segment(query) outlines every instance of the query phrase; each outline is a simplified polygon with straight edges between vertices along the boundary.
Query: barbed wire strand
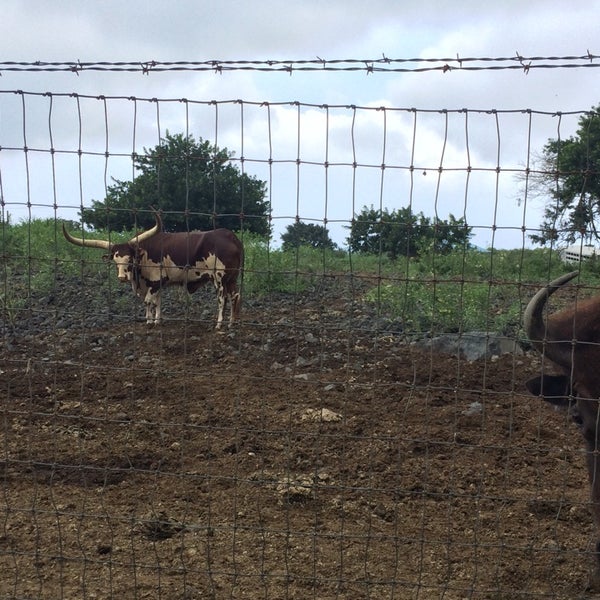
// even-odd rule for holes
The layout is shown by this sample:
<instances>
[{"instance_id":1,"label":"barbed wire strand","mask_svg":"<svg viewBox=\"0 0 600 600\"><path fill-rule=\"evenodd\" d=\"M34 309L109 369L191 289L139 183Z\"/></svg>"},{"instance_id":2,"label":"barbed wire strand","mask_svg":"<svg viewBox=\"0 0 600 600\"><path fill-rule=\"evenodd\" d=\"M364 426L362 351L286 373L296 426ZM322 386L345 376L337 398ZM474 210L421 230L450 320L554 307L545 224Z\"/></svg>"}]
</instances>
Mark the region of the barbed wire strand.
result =
<instances>
[{"instance_id":1,"label":"barbed wire strand","mask_svg":"<svg viewBox=\"0 0 600 600\"><path fill-rule=\"evenodd\" d=\"M522 70L526 73L533 69L593 68L600 66L600 62L595 62L600 56L592 53L588 50L585 54L565 56L523 56L517 51L513 56L495 57L462 57L457 53L456 57L426 58L421 57L407 58L390 58L383 55L379 58L363 59L326 59L318 57L310 59L275 60L224 60L212 59L200 61L159 61L155 60L137 61L36 61L32 62L14 61L0 61L0 75L4 72L70 72L77 74L88 71L125 72L138 72L146 75L168 71L213 71L217 74L234 71L284 72L290 74L305 71L363 71L367 74L391 72L398 73L437 71L445 73L456 70L469 71L492 70Z\"/></svg>"}]
</instances>

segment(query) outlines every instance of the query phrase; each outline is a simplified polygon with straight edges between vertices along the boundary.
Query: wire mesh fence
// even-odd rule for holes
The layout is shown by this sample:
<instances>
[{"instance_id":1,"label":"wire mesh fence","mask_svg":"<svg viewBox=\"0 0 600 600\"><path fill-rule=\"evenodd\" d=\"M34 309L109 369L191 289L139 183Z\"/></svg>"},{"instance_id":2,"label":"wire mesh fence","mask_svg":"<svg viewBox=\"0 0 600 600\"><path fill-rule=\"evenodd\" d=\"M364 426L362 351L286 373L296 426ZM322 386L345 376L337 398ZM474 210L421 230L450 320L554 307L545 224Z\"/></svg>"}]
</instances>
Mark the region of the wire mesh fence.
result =
<instances>
[{"instance_id":1,"label":"wire mesh fence","mask_svg":"<svg viewBox=\"0 0 600 600\"><path fill-rule=\"evenodd\" d=\"M528 235L538 233L544 209L535 187L548 166L536 161L540 140L569 138L586 112L554 113L531 110L426 109L398 107L109 96L0 90L1 289L1 414L0 587L2 598L570 598L582 589L590 568L594 540L583 445L569 412L556 412L527 392L524 383L545 369L545 359L532 349L522 330L523 308L537 289L566 268L556 248L534 249ZM188 232L198 216L227 222L244 244L241 318L230 330L214 331L217 306L212 281L192 295L177 286L163 289L163 324L147 326L138 287L120 283L99 249L74 246L63 238L62 223L79 236L117 243L132 237L111 226L113 216L126 215L134 231L148 228L153 208ZM237 183L234 206L223 210L222 184L227 174L210 163L200 178L189 152L166 154L155 164L139 163L150 152L169 148L169 135L206 142L211 153L225 148ZM579 287L567 287L553 299L558 307L594 290L597 275L592 261ZM299 224L314 224L327 238L284 242ZM85 221L94 200L108 229ZM251 201L255 183L264 183L264 205ZM132 188L131 183L152 174L147 188ZM257 234L255 224L265 221L272 236ZM134 212L117 200L130 191Z\"/></svg>"}]
</instances>

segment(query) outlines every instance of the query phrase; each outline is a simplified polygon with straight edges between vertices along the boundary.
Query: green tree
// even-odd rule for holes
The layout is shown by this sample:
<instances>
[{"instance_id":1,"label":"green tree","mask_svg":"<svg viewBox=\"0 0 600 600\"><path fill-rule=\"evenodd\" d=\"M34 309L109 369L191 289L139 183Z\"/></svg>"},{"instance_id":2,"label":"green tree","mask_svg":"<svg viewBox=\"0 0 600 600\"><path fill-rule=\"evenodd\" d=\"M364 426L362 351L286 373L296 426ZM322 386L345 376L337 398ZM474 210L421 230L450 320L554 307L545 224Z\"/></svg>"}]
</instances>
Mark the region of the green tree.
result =
<instances>
[{"instance_id":1,"label":"green tree","mask_svg":"<svg viewBox=\"0 0 600 600\"><path fill-rule=\"evenodd\" d=\"M413 257L432 252L445 254L457 248L468 248L472 230L463 219L457 219L451 214L448 221L427 218L422 212L416 214L408 207L397 209L390 212L387 208L380 210L365 206L349 228L351 233L347 239L350 250L357 252L372 253L386 253L392 260L400 256Z\"/></svg>"},{"instance_id":2,"label":"green tree","mask_svg":"<svg viewBox=\"0 0 600 600\"><path fill-rule=\"evenodd\" d=\"M600 216L600 105L579 118L577 134L566 139L551 139L544 145L539 167L533 177L534 188L544 192L549 199L546 205L539 233L529 235L533 241L541 245L561 240L571 243L583 236L589 241L600 237L595 225Z\"/></svg>"},{"instance_id":3,"label":"green tree","mask_svg":"<svg viewBox=\"0 0 600 600\"><path fill-rule=\"evenodd\" d=\"M225 227L233 230L246 229L262 235L270 234L269 206L266 200L266 183L241 171L229 161L233 155L226 149L220 149L201 139L197 141L191 136L167 134L158 146L144 150L146 154L133 156L133 162L139 174L133 181L114 180L104 200L93 200L91 208L83 210L82 216L84 223L95 228L109 227L116 230L150 226L154 221L150 208L154 207L162 211L163 221L166 230L211 229L215 227Z\"/></svg>"},{"instance_id":4,"label":"green tree","mask_svg":"<svg viewBox=\"0 0 600 600\"><path fill-rule=\"evenodd\" d=\"M336 245L330 238L328 229L324 226L316 224L298 221L291 225L288 225L285 232L281 235L282 243L282 250L286 251L294 249L300 246L308 246L319 249L337 249Z\"/></svg>"},{"instance_id":5,"label":"green tree","mask_svg":"<svg viewBox=\"0 0 600 600\"><path fill-rule=\"evenodd\" d=\"M467 249L471 248L470 239L472 235L472 228L468 227L463 217L458 219L454 215L450 213L447 221L436 217L422 230L424 234L418 244L419 249L417 254L422 255L425 253L446 254L458 249Z\"/></svg>"}]
</instances>

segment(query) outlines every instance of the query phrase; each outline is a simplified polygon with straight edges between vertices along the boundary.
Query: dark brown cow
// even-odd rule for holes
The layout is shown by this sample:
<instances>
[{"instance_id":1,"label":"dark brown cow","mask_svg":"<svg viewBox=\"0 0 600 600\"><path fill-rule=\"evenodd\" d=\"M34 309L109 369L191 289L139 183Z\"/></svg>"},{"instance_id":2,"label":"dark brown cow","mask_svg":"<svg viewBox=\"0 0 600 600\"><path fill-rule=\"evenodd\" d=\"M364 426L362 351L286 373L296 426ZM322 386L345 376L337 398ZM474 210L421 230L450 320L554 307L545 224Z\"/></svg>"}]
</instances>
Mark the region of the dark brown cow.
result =
<instances>
[{"instance_id":1,"label":"dark brown cow","mask_svg":"<svg viewBox=\"0 0 600 600\"><path fill-rule=\"evenodd\" d=\"M532 344L547 359L559 367L563 374L555 375L545 373L528 381L526 385L529 391L552 403L570 409L580 426L586 445L586 457L591 487L591 497L593 516L598 533L595 550L595 564L589 587L594 590L600 590L600 416L599 404L600 394L600 295L579 301L571 307L543 318L544 307L549 297L562 286L577 276L579 272L572 272L558 278L537 292L528 304L524 314L524 328Z\"/></svg>"},{"instance_id":2,"label":"dark brown cow","mask_svg":"<svg viewBox=\"0 0 600 600\"><path fill-rule=\"evenodd\" d=\"M163 232L160 216L155 212L156 223L152 228L137 235L126 243L112 244L103 240L84 239L76 238L69 234L63 223L63 232L66 239L76 245L103 249L108 251L108 258L115 262L119 282L131 282L134 293L143 299L146 306L146 323L159 324L161 319L161 292L163 288L172 285L186 286L189 293L195 292L201 285L212 280L217 291L218 309L216 329L221 329L226 303L230 302L230 314L229 327L238 318L241 300L237 287L237 278L243 263L243 248L241 242L229 229L218 229L202 232L197 231L171 233Z\"/></svg>"}]
</instances>

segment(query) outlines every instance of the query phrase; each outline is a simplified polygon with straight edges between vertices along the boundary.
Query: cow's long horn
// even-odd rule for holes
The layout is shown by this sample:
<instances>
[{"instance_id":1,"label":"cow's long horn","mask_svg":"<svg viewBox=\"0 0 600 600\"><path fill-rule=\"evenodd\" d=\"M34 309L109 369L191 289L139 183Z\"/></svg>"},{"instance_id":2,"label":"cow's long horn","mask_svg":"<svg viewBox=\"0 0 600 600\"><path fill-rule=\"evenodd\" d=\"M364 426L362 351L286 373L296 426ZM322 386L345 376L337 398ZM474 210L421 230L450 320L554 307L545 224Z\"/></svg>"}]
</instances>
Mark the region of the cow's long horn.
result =
<instances>
[{"instance_id":1,"label":"cow's long horn","mask_svg":"<svg viewBox=\"0 0 600 600\"><path fill-rule=\"evenodd\" d=\"M572 356L572 350L570 346L567 348L565 344L555 343L543 344L546 339L546 324L543 317L543 310L548 298L562 286L576 277L580 272L574 271L559 277L540 290L532 297L525 310L523 318L524 329L530 341L537 350L545 353L545 356L557 364L567 368L571 368ZM564 340L546 340L550 342L566 341Z\"/></svg>"},{"instance_id":2,"label":"cow's long horn","mask_svg":"<svg viewBox=\"0 0 600 600\"><path fill-rule=\"evenodd\" d=\"M148 239L156 234L162 230L162 221L160 216L157 211L153 211L155 218L155 225L150 229L139 233L134 236L129 242L129 244L138 244Z\"/></svg>"},{"instance_id":3,"label":"cow's long horn","mask_svg":"<svg viewBox=\"0 0 600 600\"><path fill-rule=\"evenodd\" d=\"M107 250L109 250L111 245L108 241L96 239L85 239L77 238L73 236L67 231L64 222L62 226L64 237L71 243L79 246L97 248Z\"/></svg>"}]
</instances>

